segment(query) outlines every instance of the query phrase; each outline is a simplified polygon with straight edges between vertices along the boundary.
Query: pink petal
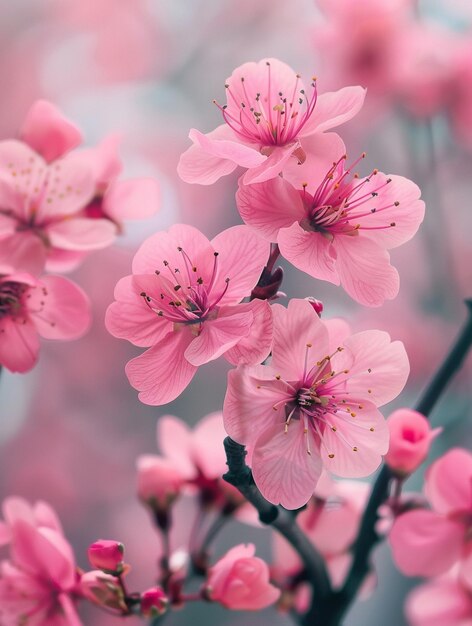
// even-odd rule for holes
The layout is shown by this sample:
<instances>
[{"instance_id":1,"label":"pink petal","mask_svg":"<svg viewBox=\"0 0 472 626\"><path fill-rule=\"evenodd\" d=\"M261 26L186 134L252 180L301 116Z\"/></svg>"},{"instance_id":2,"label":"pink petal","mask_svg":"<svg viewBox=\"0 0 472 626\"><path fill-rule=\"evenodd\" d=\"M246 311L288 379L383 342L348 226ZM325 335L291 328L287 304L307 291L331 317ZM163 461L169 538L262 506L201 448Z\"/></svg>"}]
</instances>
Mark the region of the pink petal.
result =
<instances>
[{"instance_id":1,"label":"pink petal","mask_svg":"<svg viewBox=\"0 0 472 626\"><path fill-rule=\"evenodd\" d=\"M239 304L235 306L225 306L220 308L217 318L203 322L201 330L198 336L190 344L186 350L184 356L192 365L199 366L216 359L229 349L237 344L240 339L248 335L254 318L252 311L247 309L240 310Z\"/></svg>"},{"instance_id":2,"label":"pink petal","mask_svg":"<svg viewBox=\"0 0 472 626\"><path fill-rule=\"evenodd\" d=\"M333 318L329 319L324 319L323 322L328 331L330 348L328 353L332 354L336 350L338 346L342 346L347 338L351 336L352 332L350 327L347 321L341 318Z\"/></svg>"},{"instance_id":3,"label":"pink petal","mask_svg":"<svg viewBox=\"0 0 472 626\"><path fill-rule=\"evenodd\" d=\"M31 525L35 525L35 518L32 506L24 499L20 497L12 496L7 498L3 501L2 508L3 517L8 525L11 526L15 524L19 519L30 523Z\"/></svg>"},{"instance_id":4,"label":"pink petal","mask_svg":"<svg viewBox=\"0 0 472 626\"><path fill-rule=\"evenodd\" d=\"M302 381L305 374L305 358L309 350L309 362L316 361L328 354L328 332L320 319L309 302L305 300L291 299L287 309L277 304L272 306L274 321L274 337L271 367L287 381ZM306 345L311 344L311 348Z\"/></svg>"},{"instance_id":5,"label":"pink petal","mask_svg":"<svg viewBox=\"0 0 472 626\"><path fill-rule=\"evenodd\" d=\"M59 595L58 599L64 613L65 618L67 626L83 626L83 624L79 617L74 604L70 596L63 593Z\"/></svg>"},{"instance_id":6,"label":"pink petal","mask_svg":"<svg viewBox=\"0 0 472 626\"><path fill-rule=\"evenodd\" d=\"M388 175L391 182L382 187L381 186L387 179L387 175L379 172L375 177L371 177L371 187L375 188L379 187L377 196L366 199L355 213L368 214L355 220L361 227L362 236L371 239L387 249L396 247L410 240L415 234L424 218L425 206L423 201L419 199L421 194L419 187L411 181L401 176ZM383 227L373 230L362 230L366 227L370 228ZM394 227L387 227L394 222ZM356 181L357 185L363 181ZM367 186L366 191L371 189ZM371 212L375 208L375 212Z\"/></svg>"},{"instance_id":7,"label":"pink petal","mask_svg":"<svg viewBox=\"0 0 472 626\"><path fill-rule=\"evenodd\" d=\"M300 195L297 190L293 187L283 178L277 176L262 183L246 185L240 180L236 198L238 209L242 218L247 225L255 229L264 237L270 241L275 242L280 228L288 227L292 225L294 221L299 221L306 215Z\"/></svg>"},{"instance_id":8,"label":"pink petal","mask_svg":"<svg viewBox=\"0 0 472 626\"><path fill-rule=\"evenodd\" d=\"M82 336L89 328L91 321L90 302L85 292L73 282L65 278L58 276L46 275L41 280L41 285L31 290L29 294L28 305L31 317L34 321L39 334L46 339L76 339Z\"/></svg>"},{"instance_id":9,"label":"pink petal","mask_svg":"<svg viewBox=\"0 0 472 626\"><path fill-rule=\"evenodd\" d=\"M192 443L193 456L195 463L207 479L215 479L220 478L227 471L226 458L223 441L227 435L224 428L222 412L216 412L208 415L198 422L193 432Z\"/></svg>"},{"instance_id":10,"label":"pink petal","mask_svg":"<svg viewBox=\"0 0 472 626\"><path fill-rule=\"evenodd\" d=\"M49 240L52 246L65 250L78 251L84 251L101 249L110 245L116 239L116 227L113 223L106 219L98 219L74 218L56 222L52 222L46 229Z\"/></svg>"},{"instance_id":11,"label":"pink petal","mask_svg":"<svg viewBox=\"0 0 472 626\"><path fill-rule=\"evenodd\" d=\"M48 272L59 273L63 273L70 272L78 267L78 266L88 255L88 251L79 251L65 250L57 248L48 249L48 254L46 262L46 269Z\"/></svg>"},{"instance_id":12,"label":"pink petal","mask_svg":"<svg viewBox=\"0 0 472 626\"><path fill-rule=\"evenodd\" d=\"M43 156L46 161L50 162L62 156L70 150L78 146L82 141L82 135L79 129L71 122L50 102L43 100L37 100L30 109L27 115L20 132L21 137L30 147Z\"/></svg>"},{"instance_id":13,"label":"pink petal","mask_svg":"<svg viewBox=\"0 0 472 626\"><path fill-rule=\"evenodd\" d=\"M265 360L270 353L271 349L273 334L273 323L271 305L266 301L256 299L251 302L238 305L239 309L252 311L253 318L249 332L246 336L241 338L235 346L226 351L225 358L234 365L243 364L254 365Z\"/></svg>"},{"instance_id":14,"label":"pink petal","mask_svg":"<svg viewBox=\"0 0 472 626\"><path fill-rule=\"evenodd\" d=\"M392 342L387 332L373 330L354 334L344 341L345 350L333 356L332 368L338 372L346 369L350 370L345 379L345 388L353 397L367 398L377 406L381 406L394 399L402 391L409 374L409 361L403 344L398 341Z\"/></svg>"},{"instance_id":15,"label":"pink petal","mask_svg":"<svg viewBox=\"0 0 472 626\"><path fill-rule=\"evenodd\" d=\"M135 286L135 277L128 276L121 279L116 285L114 296L117 301L109 306L106 313L105 322L108 331L115 337L126 339L135 345L143 347L149 347L161 341L172 328L171 322L159 317L147 307Z\"/></svg>"},{"instance_id":16,"label":"pink petal","mask_svg":"<svg viewBox=\"0 0 472 626\"><path fill-rule=\"evenodd\" d=\"M252 148L239 143L237 137L227 125L223 124L205 136L194 128L190 131L189 136L195 144L181 155L177 169L179 175L185 182L209 185L214 183L221 177L234 171L238 164L248 167L253 167L266 159L265 157Z\"/></svg>"},{"instance_id":17,"label":"pink petal","mask_svg":"<svg viewBox=\"0 0 472 626\"><path fill-rule=\"evenodd\" d=\"M157 439L158 447L166 458L174 462L184 478L189 479L194 478L196 474L196 469L192 458L193 438L193 434L188 426L180 419L171 415L166 415L159 418L157 424Z\"/></svg>"},{"instance_id":18,"label":"pink petal","mask_svg":"<svg viewBox=\"0 0 472 626\"><path fill-rule=\"evenodd\" d=\"M76 153L77 158L83 159L90 164L92 170L96 188L99 190L106 188L114 179L118 177L123 168L118 152L118 147L121 140L120 136L116 134L112 134L107 136L97 145L92 148L81 150Z\"/></svg>"},{"instance_id":19,"label":"pink petal","mask_svg":"<svg viewBox=\"0 0 472 626\"><path fill-rule=\"evenodd\" d=\"M406 604L406 615L411 626L470 626L472 613L472 601L468 593L453 579L444 579L430 582L415 588L408 598Z\"/></svg>"},{"instance_id":20,"label":"pink petal","mask_svg":"<svg viewBox=\"0 0 472 626\"><path fill-rule=\"evenodd\" d=\"M39 223L60 217L69 216L80 211L87 205L94 195L95 187L92 172L88 163L78 161L73 153L72 153L54 162L48 167L48 177L41 191L41 196L37 212L37 219Z\"/></svg>"},{"instance_id":21,"label":"pink petal","mask_svg":"<svg viewBox=\"0 0 472 626\"><path fill-rule=\"evenodd\" d=\"M47 164L41 156L24 143L16 140L5 140L0 142L0 179L15 189L17 193L22 197L37 198L39 190L42 188L48 168ZM18 197L11 196L11 193L4 189L1 195L10 194L9 203L15 205L5 207L13 209L16 215L25 219L29 217L28 209L29 203L19 202ZM6 197L2 197L1 200L6 200Z\"/></svg>"},{"instance_id":22,"label":"pink petal","mask_svg":"<svg viewBox=\"0 0 472 626\"><path fill-rule=\"evenodd\" d=\"M243 175L242 180L244 184L248 184L261 183L277 176L283 169L286 163L287 163L293 158L297 158L293 154L300 146L299 142L287 145L275 147L265 161L258 166L254 166Z\"/></svg>"},{"instance_id":23,"label":"pink petal","mask_svg":"<svg viewBox=\"0 0 472 626\"><path fill-rule=\"evenodd\" d=\"M436 511L445 515L456 512L472 511L472 455L469 451L455 447L438 459L427 471L425 483L425 492L431 504Z\"/></svg>"},{"instance_id":24,"label":"pink petal","mask_svg":"<svg viewBox=\"0 0 472 626\"><path fill-rule=\"evenodd\" d=\"M317 454L315 444L310 431L305 436L302 424L298 422L294 423L284 432L284 418L264 431L257 439L252 458L252 469L255 482L264 497L273 504L280 504L289 509L296 509L304 505L312 495L322 470L321 460ZM314 453L310 455L307 451L308 444Z\"/></svg>"},{"instance_id":25,"label":"pink petal","mask_svg":"<svg viewBox=\"0 0 472 626\"><path fill-rule=\"evenodd\" d=\"M0 237L2 238L15 232L16 228L16 217L23 217L24 200L19 190L15 189L15 183L11 176L11 172L1 172L0 181L0 205L7 214L0 214Z\"/></svg>"},{"instance_id":26,"label":"pink petal","mask_svg":"<svg viewBox=\"0 0 472 626\"><path fill-rule=\"evenodd\" d=\"M55 584L60 589L71 589L75 583L75 559L70 545L61 534L49 528L36 528L22 520L18 520L13 529L12 550L13 560L25 570Z\"/></svg>"},{"instance_id":27,"label":"pink petal","mask_svg":"<svg viewBox=\"0 0 472 626\"><path fill-rule=\"evenodd\" d=\"M141 178L123 181L116 181L111 184L107 190L103 200L103 210L106 215L111 217L114 221L119 222L130 219L144 219L152 216L160 209L160 189L158 183L154 180L150 178Z\"/></svg>"},{"instance_id":28,"label":"pink petal","mask_svg":"<svg viewBox=\"0 0 472 626\"><path fill-rule=\"evenodd\" d=\"M396 519L389 536L393 558L400 571L409 576L436 576L447 571L454 563L460 559L465 532L464 525L430 511L424 510L415 510L404 514Z\"/></svg>"},{"instance_id":29,"label":"pink petal","mask_svg":"<svg viewBox=\"0 0 472 626\"><path fill-rule=\"evenodd\" d=\"M323 433L323 439L321 447L321 455L325 469L339 476L350 478L364 477L373 473L379 466L382 461L382 455L387 452L389 439L389 431L385 420L376 407L372 404L364 402L361 405L349 395L345 398L349 400L349 409L325 416L327 424ZM350 417L349 410L355 413L355 417Z\"/></svg>"},{"instance_id":30,"label":"pink petal","mask_svg":"<svg viewBox=\"0 0 472 626\"><path fill-rule=\"evenodd\" d=\"M283 174L284 179L291 183L296 189L301 190L304 185L309 193L313 194L322 182L333 164L346 154L346 148L344 142L338 134L334 133L324 133L318 132L313 135L303 138L302 147L305 154L305 159L304 163L300 165L296 159L291 159L284 165Z\"/></svg>"},{"instance_id":31,"label":"pink petal","mask_svg":"<svg viewBox=\"0 0 472 626\"><path fill-rule=\"evenodd\" d=\"M282 256L292 263L294 266L314 277L322 280L326 280L338 286L340 282L335 266L336 254L334 248L329 240L320 233L305 231L298 223L294 223L290 228L282 228L279 232L277 239Z\"/></svg>"},{"instance_id":32,"label":"pink petal","mask_svg":"<svg viewBox=\"0 0 472 626\"><path fill-rule=\"evenodd\" d=\"M0 322L0 364L13 372L26 372L33 368L38 358L39 348L39 341L38 332L32 320L25 318L18 322L9 317L4 317Z\"/></svg>"},{"instance_id":33,"label":"pink petal","mask_svg":"<svg viewBox=\"0 0 472 626\"><path fill-rule=\"evenodd\" d=\"M132 266L134 274L154 274L156 270L165 272L164 260L168 262L171 272L178 268L182 276L186 278L188 265L178 247L182 248L191 261L192 264L198 268L198 273L204 278L206 283L210 279L213 267L214 257L214 250L208 239L197 229L185 224L175 224L169 228L168 232L162 231L156 233L152 236L145 240L134 257ZM171 278L166 272L166 278Z\"/></svg>"},{"instance_id":34,"label":"pink petal","mask_svg":"<svg viewBox=\"0 0 472 626\"><path fill-rule=\"evenodd\" d=\"M257 366L249 367L242 366L228 372L228 383L223 410L224 423L227 433L236 441L246 445L254 442L258 435L274 422L285 418L285 412L283 406L283 400L289 400L293 396L282 382L275 379L276 370L268 366ZM279 405L276 411L274 405Z\"/></svg>"},{"instance_id":35,"label":"pink petal","mask_svg":"<svg viewBox=\"0 0 472 626\"><path fill-rule=\"evenodd\" d=\"M40 238L31 232L27 231L17 232L13 235L0 241L0 273L8 274L14 271L23 271L35 275L39 275L43 271L46 261L47 250Z\"/></svg>"},{"instance_id":36,"label":"pink petal","mask_svg":"<svg viewBox=\"0 0 472 626\"><path fill-rule=\"evenodd\" d=\"M381 306L385 300L395 298L399 289L399 278L397 270L390 263L390 258L387 252L380 247L376 242L364 237L360 234L359 236L340 235L336 237L333 244L337 252L336 268L341 283L346 292L358 302L367 306Z\"/></svg>"},{"instance_id":37,"label":"pink petal","mask_svg":"<svg viewBox=\"0 0 472 626\"><path fill-rule=\"evenodd\" d=\"M340 125L348 121L358 113L363 105L366 93L366 90L358 86L349 86L334 92L330 92L319 95L314 112L302 129L301 136L311 135L315 132L322 132Z\"/></svg>"},{"instance_id":38,"label":"pink petal","mask_svg":"<svg viewBox=\"0 0 472 626\"><path fill-rule=\"evenodd\" d=\"M155 406L165 404L175 399L188 386L196 372L197 368L189 363L184 356L185 351L194 337L186 328L181 330L169 332L161 342L127 363L125 370L131 385L140 392L139 397L141 402Z\"/></svg>"},{"instance_id":39,"label":"pink petal","mask_svg":"<svg viewBox=\"0 0 472 626\"><path fill-rule=\"evenodd\" d=\"M227 304L237 304L245 297L249 296L252 289L257 283L269 256L270 248L269 243L263 239L247 226L241 225L232 227L221 232L211 241L212 248L219 253L218 260L217 280L222 284L229 277L228 288L221 302Z\"/></svg>"}]
</instances>

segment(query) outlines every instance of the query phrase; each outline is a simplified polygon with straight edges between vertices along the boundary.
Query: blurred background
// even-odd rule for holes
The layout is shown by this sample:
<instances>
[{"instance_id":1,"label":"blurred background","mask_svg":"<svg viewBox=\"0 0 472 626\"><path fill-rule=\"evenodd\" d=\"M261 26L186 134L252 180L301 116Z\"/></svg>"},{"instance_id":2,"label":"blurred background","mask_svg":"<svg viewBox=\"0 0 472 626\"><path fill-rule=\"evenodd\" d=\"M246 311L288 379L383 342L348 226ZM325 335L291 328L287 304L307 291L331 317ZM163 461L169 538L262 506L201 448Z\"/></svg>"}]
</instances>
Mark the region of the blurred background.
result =
<instances>
[{"instance_id":1,"label":"blurred background","mask_svg":"<svg viewBox=\"0 0 472 626\"><path fill-rule=\"evenodd\" d=\"M446 352L465 316L463 298L472 296L472 3L468 0L272 0L37 0L0 1L0 138L15 137L29 106L39 97L51 100L81 127L90 146L112 132L120 134L125 176L148 175L160 181L162 208L153 220L129 224L116 246L91 255L72 276L92 298L95 323L86 337L73 343L44 343L39 364L29 375L2 373L0 383L0 497L16 494L32 500L45 499L58 511L81 566L87 568L86 547L98 537L122 540L132 569L129 587L143 590L152 584L161 543L135 493L135 458L142 453L156 453L155 428L158 416L171 413L191 423L222 407L227 367L224 359L201 368L190 387L173 404L155 409L141 404L126 378L123 365L140 351L106 333L103 318L117 280L130 272L131 259L143 238L178 221L192 224L211 237L224 228L241 222L234 203L237 175L225 177L211 187L184 184L175 174L179 155L187 148L189 128L209 131L222 122L212 99L224 100L224 81L239 64L268 56L281 58L304 76L317 75L320 92L358 83L369 89L363 112L339 130L353 159L366 149L363 175L375 168L409 177L421 186L427 205L426 219L418 236L391 255L401 274L400 296L380 309L363 309L336 287L316 281L287 265L283 289L291 297L313 296L325 302L324 316L345 316L355 330L379 327L405 343L411 362L411 378L396 406L411 406ZM354 606L347 621L350 626L403 626L402 603L411 584L396 572L385 547L376 553L378 588L371 598ZM470 389L472 364L470 360L434 413L432 421L446 428L434 447L435 456L455 444L470 446ZM171 615L166 623L172 626L205 619L206 624L248 625L248 614L228 613L215 606L202 606ZM260 553L270 560L271 532L234 523L226 528L216 545L218 554L238 541L256 541ZM290 624L288 617L269 611L249 616L251 625ZM84 613L84 623L91 626L112 626L121 620L95 612ZM186 544L183 519L172 540L174 550ZM421 488L421 472L408 485L412 490Z\"/></svg>"}]
</instances>

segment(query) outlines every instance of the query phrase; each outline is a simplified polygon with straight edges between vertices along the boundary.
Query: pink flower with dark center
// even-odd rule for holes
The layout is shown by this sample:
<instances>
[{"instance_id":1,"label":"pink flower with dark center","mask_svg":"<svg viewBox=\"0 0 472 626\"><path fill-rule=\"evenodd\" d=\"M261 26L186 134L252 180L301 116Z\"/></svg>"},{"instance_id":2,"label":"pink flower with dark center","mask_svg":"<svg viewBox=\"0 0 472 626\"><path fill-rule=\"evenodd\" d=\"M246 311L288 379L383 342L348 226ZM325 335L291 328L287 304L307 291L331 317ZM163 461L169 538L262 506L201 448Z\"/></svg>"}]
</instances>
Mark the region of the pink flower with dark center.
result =
<instances>
[{"instance_id":1,"label":"pink flower with dark center","mask_svg":"<svg viewBox=\"0 0 472 626\"><path fill-rule=\"evenodd\" d=\"M472 589L472 453L455 447L431 465L426 475L425 484L425 493L433 510L420 509L407 512L399 516L394 524L389 537L394 560L400 571L409 576L422 576L431 577L446 573L455 563L460 565L459 574L462 582Z\"/></svg>"},{"instance_id":2,"label":"pink flower with dark center","mask_svg":"<svg viewBox=\"0 0 472 626\"><path fill-rule=\"evenodd\" d=\"M300 508L311 497L323 468L340 476L349 477L367 476L377 468L388 447L388 430L386 422L377 407L391 401L402 390L409 372L408 358L401 342L391 342L388 333L372 330L351 335L339 320L322 321L308 301L291 299L288 309L276 304L272 306L274 318L274 340L270 365L238 368L230 372L223 413L227 432L236 441L249 447L250 461L255 482L266 499L290 509Z\"/></svg>"},{"instance_id":3,"label":"pink flower with dark center","mask_svg":"<svg viewBox=\"0 0 472 626\"><path fill-rule=\"evenodd\" d=\"M223 106L216 103L222 113L225 123L206 135L195 129L190 130L189 136L194 145L181 156L178 171L182 179L189 183L211 184L240 166L248 170L244 176L244 183L265 181L277 175L292 157L294 162L304 162L306 155L305 138L316 133L316 138L324 131L348 121L359 111L363 103L365 90L360 87L347 87L339 91L318 96L315 78L306 88L300 75L295 73L288 65L276 59L264 59L256 63L246 63L234 70L226 82L227 104Z\"/></svg>"},{"instance_id":4,"label":"pink flower with dark center","mask_svg":"<svg viewBox=\"0 0 472 626\"><path fill-rule=\"evenodd\" d=\"M227 608L235 610L260 610L276 602L280 595L280 590L269 583L269 568L263 560L254 556L255 548L253 544L245 545L241 544L228 551L214 566L210 568L206 588L209 598L220 603Z\"/></svg>"},{"instance_id":5,"label":"pink flower with dark center","mask_svg":"<svg viewBox=\"0 0 472 626\"><path fill-rule=\"evenodd\" d=\"M75 559L71 547L56 524L56 518L46 505L42 504L28 511L28 507L21 501L11 501L8 505L10 533L10 559L2 562L0 568L0 622L6 626L14 626L18 624L27 624L31 626L82 626L74 605L77 581ZM46 525L42 525L42 517L47 521Z\"/></svg>"},{"instance_id":6,"label":"pink flower with dark center","mask_svg":"<svg viewBox=\"0 0 472 626\"><path fill-rule=\"evenodd\" d=\"M26 372L34 366L38 358L39 350L39 336L47 339L62 340L69 340L78 338L86 332L90 323L90 310L88 298L78 286L63 277L47 275L38 280L26 272L16 274L0 274L0 364L13 372Z\"/></svg>"},{"instance_id":7,"label":"pink flower with dark center","mask_svg":"<svg viewBox=\"0 0 472 626\"><path fill-rule=\"evenodd\" d=\"M367 177L361 178L354 171L355 166L365 155L346 168L345 146L337 135L330 133L309 142L313 149L302 167L286 167L282 177L278 176L262 183L245 185L241 180L237 194L237 204L243 220L268 240L277 241L282 255L298 268L314 277L342 286L356 301L369 306L380 306L385 300L395 298L399 288L398 272L390 264L388 249L397 247L412 238L424 217L424 204L420 199L420 190L412 181L399 176L388 176L375 169Z\"/></svg>"},{"instance_id":8,"label":"pink flower with dark center","mask_svg":"<svg viewBox=\"0 0 472 626\"><path fill-rule=\"evenodd\" d=\"M261 300L241 303L256 284L269 255L269 244L245 226L238 226L225 230L210 241L196 229L186 225L174 225L166 232L158 232L143 243L133 260L133 275L123 278L115 289L116 302L109 307L106 318L107 328L114 336L127 339L136 345L151 348L127 364L126 371L131 384L140 391L139 397L142 402L155 405L165 404L176 398L190 383L198 367L223 355L232 363L258 363L269 354L272 338L272 318L270 304Z\"/></svg>"}]
</instances>

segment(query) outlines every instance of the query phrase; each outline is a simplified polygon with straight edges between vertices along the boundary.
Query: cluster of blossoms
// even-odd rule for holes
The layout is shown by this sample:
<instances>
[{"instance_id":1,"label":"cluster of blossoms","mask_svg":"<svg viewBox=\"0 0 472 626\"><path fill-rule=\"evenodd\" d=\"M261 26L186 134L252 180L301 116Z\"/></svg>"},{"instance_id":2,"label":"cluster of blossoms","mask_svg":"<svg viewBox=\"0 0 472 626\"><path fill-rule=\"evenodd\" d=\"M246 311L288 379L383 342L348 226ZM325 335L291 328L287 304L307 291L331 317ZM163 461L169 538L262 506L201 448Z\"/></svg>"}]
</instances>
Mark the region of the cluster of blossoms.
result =
<instances>
[{"instance_id":1,"label":"cluster of blossoms","mask_svg":"<svg viewBox=\"0 0 472 626\"><path fill-rule=\"evenodd\" d=\"M108 247L123 229L122 220L148 217L158 209L159 197L157 184L152 179L118 180L122 165L118 156L116 140L111 136L96 148L78 149L83 140L79 129L67 119L49 102L37 100L28 113L19 134L19 139L0 141L0 365L14 372L26 372L34 366L39 352L39 336L49 339L76 339L88 329L90 318L88 299L79 287L69 280L46 272L67 272L75 269L90 252Z\"/></svg>"},{"instance_id":2,"label":"cluster of blossoms","mask_svg":"<svg viewBox=\"0 0 472 626\"><path fill-rule=\"evenodd\" d=\"M193 144L180 158L179 173L185 181L207 185L241 167L236 201L243 224L226 229L211 240L194 227L179 223L146 239L133 258L132 273L119 281L104 321L110 333L147 350L125 365L128 378L143 403L160 406L175 400L189 386L198 368L223 356L231 365L223 410L206 416L193 430L171 414L160 418L157 428L159 454L138 457L137 495L150 512L163 541L158 585L142 593L129 593L124 580L129 570L120 542L100 540L88 550L93 571L80 571L53 512L43 503L32 508L19 501L7 501L0 538L11 546L9 559L3 563L0 579L1 623L79 625L75 603L83 598L117 615L159 616L171 608L196 600L215 601L232 610L257 610L278 602L279 608L307 616L313 600L302 555L278 537L272 569L257 556L253 545L237 545L213 563L209 547L217 532L231 517L252 524L256 513L239 489L222 479L227 466L223 438L246 448L245 485L275 514L297 511L289 520L323 562L331 590L341 590L349 577L369 490L365 483L332 480L331 476L349 479L370 476L385 459L390 477L397 488L424 461L439 430L430 428L425 416L409 409L398 410L386 421L379 408L396 398L406 383L410 366L403 344L378 329L354 333L343 319L321 319L324 305L312 299L291 299L284 305L277 302L284 271L274 267L279 255L312 277L340 285L355 301L373 308L398 295L399 276L387 252L413 238L425 214L418 187L408 179L373 169L364 177L354 170L365 156L349 161L341 136L329 131L352 118L362 108L365 92L360 86L320 94L314 77L308 88L292 69L274 58L238 67L226 81L227 105L217 104L225 122L207 136L194 129L190 133ZM85 297L71 283L60 277L33 278L36 269L71 269L91 250L109 245L126 217L144 217L156 209L154 186L149 181L117 182L118 168L113 141L94 150L76 151L78 132L49 105L40 102L25 122L22 141L0 142L1 187L0 234L6 251L15 249L16 273L0 275L0 322L5 332L38 332L48 338L67 338L86 328ZM426 494L434 510L425 511L420 500L404 501L396 491L388 501L380 525L389 535L397 565L409 575L446 576L431 583L450 598L466 598L472 577L469 564L471 458L466 452L452 451L429 469ZM196 523L183 553L171 550L173 509L188 496L197 508ZM423 626L420 607L429 586L411 599L412 623ZM0 343L0 358L11 369L26 369L26 358L5 357ZM205 579L196 593L187 593L185 586L197 575ZM375 577L372 573L360 580L363 593L370 591ZM466 476L455 473L457 467L470 469Z\"/></svg>"}]
</instances>

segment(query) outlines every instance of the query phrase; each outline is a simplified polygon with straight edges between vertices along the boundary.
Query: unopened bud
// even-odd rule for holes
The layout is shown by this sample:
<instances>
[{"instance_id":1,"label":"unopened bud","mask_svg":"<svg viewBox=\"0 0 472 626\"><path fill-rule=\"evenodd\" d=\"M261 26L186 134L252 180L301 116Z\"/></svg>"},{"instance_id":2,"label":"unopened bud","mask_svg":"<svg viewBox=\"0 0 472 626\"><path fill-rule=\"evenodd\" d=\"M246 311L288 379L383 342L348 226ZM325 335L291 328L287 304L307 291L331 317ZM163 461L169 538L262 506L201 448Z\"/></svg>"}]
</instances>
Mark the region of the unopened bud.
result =
<instances>
[{"instance_id":1,"label":"unopened bud","mask_svg":"<svg viewBox=\"0 0 472 626\"><path fill-rule=\"evenodd\" d=\"M80 579L79 587L84 597L97 605L118 611L123 613L128 611L124 596L123 590L117 578L111 575L98 570L94 570L83 574Z\"/></svg>"},{"instance_id":2,"label":"unopened bud","mask_svg":"<svg viewBox=\"0 0 472 626\"><path fill-rule=\"evenodd\" d=\"M106 571L112 573L122 573L124 565L123 561L124 547L122 543L111 540L99 540L91 544L88 550L88 557L91 564L94 568Z\"/></svg>"},{"instance_id":3,"label":"unopened bud","mask_svg":"<svg viewBox=\"0 0 472 626\"><path fill-rule=\"evenodd\" d=\"M322 311L323 313L324 306L322 302L312 297L307 297L306 299L312 306L318 315L320 318L321 316Z\"/></svg>"},{"instance_id":4,"label":"unopened bud","mask_svg":"<svg viewBox=\"0 0 472 626\"><path fill-rule=\"evenodd\" d=\"M166 612L169 602L169 601L165 593L161 587L154 587L144 592L141 596L141 614L146 617L156 617L161 615Z\"/></svg>"}]
</instances>

